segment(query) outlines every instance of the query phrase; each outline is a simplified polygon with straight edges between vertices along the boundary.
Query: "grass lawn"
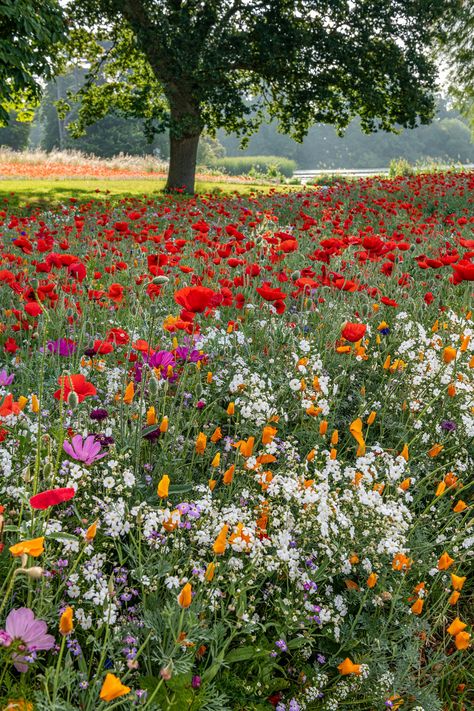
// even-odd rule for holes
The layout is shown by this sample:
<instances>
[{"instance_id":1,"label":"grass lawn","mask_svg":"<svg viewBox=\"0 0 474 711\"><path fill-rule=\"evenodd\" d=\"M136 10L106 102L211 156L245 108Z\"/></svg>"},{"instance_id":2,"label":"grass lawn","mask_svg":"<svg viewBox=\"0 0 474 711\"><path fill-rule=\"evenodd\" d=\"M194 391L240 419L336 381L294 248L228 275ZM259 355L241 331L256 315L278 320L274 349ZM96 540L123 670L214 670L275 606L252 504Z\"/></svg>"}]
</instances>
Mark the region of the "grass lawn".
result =
<instances>
[{"instance_id":1,"label":"grass lawn","mask_svg":"<svg viewBox=\"0 0 474 711\"><path fill-rule=\"evenodd\" d=\"M149 179L23 179L0 180L0 202L7 200L12 207L23 207L30 205L45 207L73 198L83 201L95 198L121 199L131 197L155 196L163 191L165 180ZM252 192L268 192L273 189L281 191L299 189L300 186L282 186L271 184L232 182L196 182L196 193L217 193L228 194L234 192L242 194L248 194Z\"/></svg>"}]
</instances>

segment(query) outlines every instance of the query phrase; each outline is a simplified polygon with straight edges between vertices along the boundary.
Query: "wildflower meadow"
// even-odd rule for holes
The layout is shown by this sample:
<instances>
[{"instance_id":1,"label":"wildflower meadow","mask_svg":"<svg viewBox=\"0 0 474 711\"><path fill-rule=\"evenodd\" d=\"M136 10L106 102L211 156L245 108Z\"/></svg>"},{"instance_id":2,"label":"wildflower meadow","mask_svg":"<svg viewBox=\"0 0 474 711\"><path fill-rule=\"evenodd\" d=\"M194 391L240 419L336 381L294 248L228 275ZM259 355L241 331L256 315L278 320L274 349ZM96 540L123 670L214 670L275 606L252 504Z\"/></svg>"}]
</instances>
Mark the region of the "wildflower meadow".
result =
<instances>
[{"instance_id":1,"label":"wildflower meadow","mask_svg":"<svg viewBox=\"0 0 474 711\"><path fill-rule=\"evenodd\" d=\"M5 711L140 709L170 711L385 711L467 711L474 707L474 679L471 649L474 533L472 499L474 456L474 330L472 317L474 270L474 174L447 172L280 192L220 195L72 199L50 209L12 207L5 198L0 211L0 706Z\"/></svg>"}]
</instances>

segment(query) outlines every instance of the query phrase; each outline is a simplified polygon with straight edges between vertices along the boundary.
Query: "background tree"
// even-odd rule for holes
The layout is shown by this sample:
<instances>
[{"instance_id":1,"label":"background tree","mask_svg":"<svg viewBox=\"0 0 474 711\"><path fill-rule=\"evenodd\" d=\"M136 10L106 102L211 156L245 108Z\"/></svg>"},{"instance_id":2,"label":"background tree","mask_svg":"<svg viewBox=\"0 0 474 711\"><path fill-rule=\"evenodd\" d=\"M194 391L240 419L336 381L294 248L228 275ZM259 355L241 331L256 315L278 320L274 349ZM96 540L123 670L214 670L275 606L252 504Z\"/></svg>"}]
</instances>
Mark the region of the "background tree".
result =
<instances>
[{"instance_id":1,"label":"background tree","mask_svg":"<svg viewBox=\"0 0 474 711\"><path fill-rule=\"evenodd\" d=\"M446 30L442 37L441 50L441 59L445 69L450 86L449 89L454 98L458 108L468 120L474 133L474 3L470 0L459 0L459 7L457 12L450 22L446 23Z\"/></svg>"},{"instance_id":2,"label":"background tree","mask_svg":"<svg viewBox=\"0 0 474 711\"><path fill-rule=\"evenodd\" d=\"M427 54L441 19L456 0L378 0L355 0L350 3L340 0L205 0L71 0L78 29L71 46L91 64L89 92L83 90L82 109L77 125L78 130L100 117L114 104L136 116L141 110L150 132L170 128L170 160L168 187L193 191L198 140L204 128L211 134L219 128L244 134L252 131L263 117L264 106L281 130L300 140L314 122L331 123L343 130L358 113L363 130L390 129L395 124L410 127L429 121L433 113L434 67ZM96 71L111 63L109 82L99 88L91 81ZM105 39L111 41L111 49L104 49L99 43ZM94 47L89 38L92 31L98 41Z\"/></svg>"},{"instance_id":3,"label":"background tree","mask_svg":"<svg viewBox=\"0 0 474 711\"><path fill-rule=\"evenodd\" d=\"M27 149L31 126L30 122L21 121L21 122L16 120L16 112L12 111L9 115L9 120L7 125L3 127L0 127L0 146L4 146L20 151Z\"/></svg>"},{"instance_id":4,"label":"background tree","mask_svg":"<svg viewBox=\"0 0 474 711\"><path fill-rule=\"evenodd\" d=\"M0 124L5 124L9 121L11 105L20 104L19 118L27 118L33 104L38 101L41 94L41 88L38 80L38 76L47 77L52 76L57 54L57 43L64 39L64 31L65 27L61 8L57 0L1 0L0 5Z\"/></svg>"},{"instance_id":5,"label":"background tree","mask_svg":"<svg viewBox=\"0 0 474 711\"><path fill-rule=\"evenodd\" d=\"M122 153L129 155L147 155L156 154L167 159L168 143L165 135L159 134L150 141L146 136L142 119L125 117L115 112L111 112L87 127L83 134L75 137L68 129L70 124L74 124L81 109L80 103L71 103L70 108L66 113L58 111L57 104L63 105L69 93L78 94L85 81L86 72L84 68L76 66L71 68L63 74L57 76L46 85L39 112L41 127L40 147L47 151L69 149L81 150L86 153L106 158Z\"/></svg>"}]
</instances>

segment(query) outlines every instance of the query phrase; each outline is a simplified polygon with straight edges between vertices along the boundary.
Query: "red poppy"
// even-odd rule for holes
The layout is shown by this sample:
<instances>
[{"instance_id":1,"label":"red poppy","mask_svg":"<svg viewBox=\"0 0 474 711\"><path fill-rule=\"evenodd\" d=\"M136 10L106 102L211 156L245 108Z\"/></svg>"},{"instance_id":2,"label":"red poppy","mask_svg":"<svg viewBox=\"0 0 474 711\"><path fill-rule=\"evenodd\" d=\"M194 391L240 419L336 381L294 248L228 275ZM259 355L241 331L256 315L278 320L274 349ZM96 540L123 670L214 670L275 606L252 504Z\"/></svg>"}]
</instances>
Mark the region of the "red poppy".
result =
<instances>
[{"instance_id":1,"label":"red poppy","mask_svg":"<svg viewBox=\"0 0 474 711\"><path fill-rule=\"evenodd\" d=\"M113 352L113 346L111 342L107 341L99 340L95 340L93 344L94 349L97 354L104 355Z\"/></svg>"},{"instance_id":2,"label":"red poppy","mask_svg":"<svg viewBox=\"0 0 474 711\"><path fill-rule=\"evenodd\" d=\"M62 503L71 499L75 496L76 491L72 488L60 488L48 490L32 496L29 500L30 504L33 509L42 510L55 505Z\"/></svg>"},{"instance_id":3,"label":"red poppy","mask_svg":"<svg viewBox=\"0 0 474 711\"><path fill-rule=\"evenodd\" d=\"M40 315L43 311L43 310L39 304L35 302L28 302L24 307L25 312L30 316L32 317L36 317Z\"/></svg>"},{"instance_id":4,"label":"red poppy","mask_svg":"<svg viewBox=\"0 0 474 711\"><path fill-rule=\"evenodd\" d=\"M287 298L287 294L279 289L271 287L268 282L264 282L261 287L257 287L256 290L263 299L267 301L281 301Z\"/></svg>"},{"instance_id":5,"label":"red poppy","mask_svg":"<svg viewBox=\"0 0 474 711\"><path fill-rule=\"evenodd\" d=\"M123 300L123 293L124 289L122 285L114 283L109 286L108 296L111 300L118 304Z\"/></svg>"},{"instance_id":6,"label":"red poppy","mask_svg":"<svg viewBox=\"0 0 474 711\"><path fill-rule=\"evenodd\" d=\"M362 339L366 332L367 326L364 324L347 322L342 329L341 333L342 337L349 341L354 343Z\"/></svg>"},{"instance_id":7,"label":"red poppy","mask_svg":"<svg viewBox=\"0 0 474 711\"><path fill-rule=\"evenodd\" d=\"M212 289L200 286L193 287L186 287L174 293L174 300L187 311L193 313L201 313L210 305L215 293Z\"/></svg>"},{"instance_id":8,"label":"red poppy","mask_svg":"<svg viewBox=\"0 0 474 711\"><path fill-rule=\"evenodd\" d=\"M113 343L117 345L127 345L130 339L126 331L120 328L111 328L107 334L106 341Z\"/></svg>"},{"instance_id":9,"label":"red poppy","mask_svg":"<svg viewBox=\"0 0 474 711\"><path fill-rule=\"evenodd\" d=\"M464 281L474 281L474 263L469 261L466 259L461 259L458 263L451 265L454 272L452 279L454 284L458 284Z\"/></svg>"},{"instance_id":10,"label":"red poppy","mask_svg":"<svg viewBox=\"0 0 474 711\"><path fill-rule=\"evenodd\" d=\"M79 402L82 402L86 397L96 395L97 391L94 385L86 380L84 376L79 374L63 376L58 377L58 382L61 387L54 393L54 397L59 400L61 397L61 393L63 393L62 399L66 401L70 393L73 392L78 396Z\"/></svg>"}]
</instances>

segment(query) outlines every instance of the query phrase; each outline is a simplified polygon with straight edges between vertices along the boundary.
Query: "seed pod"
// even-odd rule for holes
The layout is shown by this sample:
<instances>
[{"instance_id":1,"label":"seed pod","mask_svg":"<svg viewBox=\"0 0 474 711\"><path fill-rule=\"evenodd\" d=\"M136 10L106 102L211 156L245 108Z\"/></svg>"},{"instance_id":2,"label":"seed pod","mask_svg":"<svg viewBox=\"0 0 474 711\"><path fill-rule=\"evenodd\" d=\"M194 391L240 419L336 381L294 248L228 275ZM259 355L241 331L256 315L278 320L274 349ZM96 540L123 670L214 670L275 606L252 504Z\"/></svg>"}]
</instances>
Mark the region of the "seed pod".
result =
<instances>
[{"instance_id":1,"label":"seed pod","mask_svg":"<svg viewBox=\"0 0 474 711\"><path fill-rule=\"evenodd\" d=\"M67 400L68 406L71 410L75 409L79 403L79 399L77 395L74 391L71 391L68 396Z\"/></svg>"},{"instance_id":2,"label":"seed pod","mask_svg":"<svg viewBox=\"0 0 474 711\"><path fill-rule=\"evenodd\" d=\"M158 275L160 276L156 276L152 281L152 283L157 285L164 284L169 282L169 278L164 275Z\"/></svg>"},{"instance_id":3,"label":"seed pod","mask_svg":"<svg viewBox=\"0 0 474 711\"><path fill-rule=\"evenodd\" d=\"M149 381L149 389L150 393L152 396L156 396L158 394L159 388L158 380L153 376L152 376Z\"/></svg>"},{"instance_id":4,"label":"seed pod","mask_svg":"<svg viewBox=\"0 0 474 711\"><path fill-rule=\"evenodd\" d=\"M292 282L293 281L295 281L301 277L301 273L299 270L295 270L291 275Z\"/></svg>"},{"instance_id":5,"label":"seed pod","mask_svg":"<svg viewBox=\"0 0 474 711\"><path fill-rule=\"evenodd\" d=\"M52 466L51 462L48 461L44 464L43 471L45 478L49 476L50 475L52 470Z\"/></svg>"}]
</instances>

